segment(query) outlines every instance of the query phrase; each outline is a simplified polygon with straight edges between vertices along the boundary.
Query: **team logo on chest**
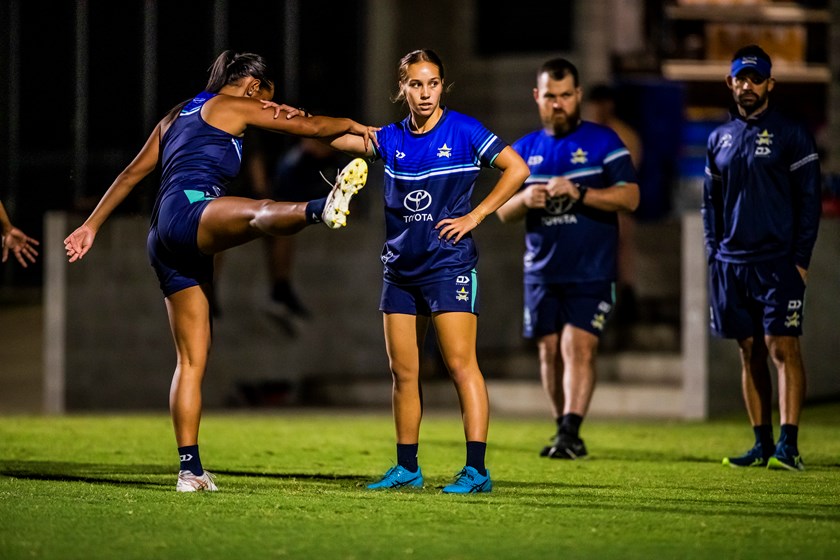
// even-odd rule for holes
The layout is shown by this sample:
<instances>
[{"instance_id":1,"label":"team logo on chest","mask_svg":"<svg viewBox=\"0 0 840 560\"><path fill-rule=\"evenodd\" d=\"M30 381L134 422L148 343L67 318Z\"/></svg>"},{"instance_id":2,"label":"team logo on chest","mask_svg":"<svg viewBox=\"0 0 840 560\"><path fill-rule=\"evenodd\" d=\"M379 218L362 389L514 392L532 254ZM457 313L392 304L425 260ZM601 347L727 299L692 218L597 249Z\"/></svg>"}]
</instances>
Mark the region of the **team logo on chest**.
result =
<instances>
[{"instance_id":1,"label":"team logo on chest","mask_svg":"<svg viewBox=\"0 0 840 560\"><path fill-rule=\"evenodd\" d=\"M437 155L438 158L443 157L450 158L451 154L452 148L448 147L445 142L444 145L438 148Z\"/></svg>"},{"instance_id":2,"label":"team logo on chest","mask_svg":"<svg viewBox=\"0 0 840 560\"><path fill-rule=\"evenodd\" d=\"M769 156L771 153L771 147L773 143L773 137L774 135L765 129L756 137L756 143L755 156Z\"/></svg>"},{"instance_id":3,"label":"team logo on chest","mask_svg":"<svg viewBox=\"0 0 840 560\"><path fill-rule=\"evenodd\" d=\"M579 148L571 154L570 163L575 164L586 164L588 161L587 157L589 153L585 151L581 148Z\"/></svg>"}]
</instances>

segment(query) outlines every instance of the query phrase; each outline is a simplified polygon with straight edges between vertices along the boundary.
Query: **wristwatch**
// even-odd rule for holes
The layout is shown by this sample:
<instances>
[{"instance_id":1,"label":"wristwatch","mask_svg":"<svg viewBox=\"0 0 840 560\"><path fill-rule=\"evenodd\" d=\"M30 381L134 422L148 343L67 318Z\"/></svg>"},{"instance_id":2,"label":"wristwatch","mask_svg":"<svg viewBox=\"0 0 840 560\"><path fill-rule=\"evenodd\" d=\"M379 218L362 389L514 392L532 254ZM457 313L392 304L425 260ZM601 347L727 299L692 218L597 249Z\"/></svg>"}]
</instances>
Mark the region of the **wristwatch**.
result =
<instances>
[{"instance_id":1,"label":"wristwatch","mask_svg":"<svg viewBox=\"0 0 840 560\"><path fill-rule=\"evenodd\" d=\"M578 204L583 204L584 199L586 194L589 188L585 185L576 184L579 193L579 197L577 201Z\"/></svg>"}]
</instances>

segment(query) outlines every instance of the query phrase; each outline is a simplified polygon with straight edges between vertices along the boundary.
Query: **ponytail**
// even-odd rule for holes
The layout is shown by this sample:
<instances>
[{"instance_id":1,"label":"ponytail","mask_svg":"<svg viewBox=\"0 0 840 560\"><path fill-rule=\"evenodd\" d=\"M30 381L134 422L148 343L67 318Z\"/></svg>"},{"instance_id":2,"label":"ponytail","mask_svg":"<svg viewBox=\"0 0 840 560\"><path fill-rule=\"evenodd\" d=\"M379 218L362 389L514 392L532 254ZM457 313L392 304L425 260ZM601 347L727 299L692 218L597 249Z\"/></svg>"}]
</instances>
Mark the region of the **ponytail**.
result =
<instances>
[{"instance_id":1,"label":"ponytail","mask_svg":"<svg viewBox=\"0 0 840 560\"><path fill-rule=\"evenodd\" d=\"M249 76L260 80L260 89L273 88L273 82L268 77L268 70L266 62L260 55L252 53L236 53L231 50L226 50L220 54L208 70L210 74L205 90L212 93L217 93L225 86L238 83L241 79Z\"/></svg>"}]
</instances>

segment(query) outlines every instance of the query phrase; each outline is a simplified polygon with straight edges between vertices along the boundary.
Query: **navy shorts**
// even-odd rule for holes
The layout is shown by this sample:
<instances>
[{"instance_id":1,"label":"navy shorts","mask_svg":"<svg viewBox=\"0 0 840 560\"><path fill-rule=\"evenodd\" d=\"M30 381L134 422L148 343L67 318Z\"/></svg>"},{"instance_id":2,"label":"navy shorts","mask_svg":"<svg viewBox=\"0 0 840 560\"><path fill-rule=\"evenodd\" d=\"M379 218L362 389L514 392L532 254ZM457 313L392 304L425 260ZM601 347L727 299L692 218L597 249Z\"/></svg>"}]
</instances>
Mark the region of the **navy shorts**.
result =
<instances>
[{"instance_id":1,"label":"navy shorts","mask_svg":"<svg viewBox=\"0 0 840 560\"><path fill-rule=\"evenodd\" d=\"M379 310L385 313L396 313L426 316L439 312L465 312L479 315L479 296L477 272L473 270L464 274L457 275L450 279L428 284L416 286L403 286L387 282L383 286Z\"/></svg>"},{"instance_id":2,"label":"navy shorts","mask_svg":"<svg viewBox=\"0 0 840 560\"><path fill-rule=\"evenodd\" d=\"M158 209L157 223L151 227L147 241L147 248L150 262L158 277L161 289L165 297L192 286L213 283L213 256L202 254L197 247L197 235L200 218L207 205L216 197L211 188L205 192L201 190L183 191L173 192L162 201Z\"/></svg>"},{"instance_id":3,"label":"navy shorts","mask_svg":"<svg viewBox=\"0 0 840 560\"><path fill-rule=\"evenodd\" d=\"M564 325L569 324L600 337L613 308L615 299L615 284L609 281L595 281L595 282L561 284L540 284L526 283L524 289L524 301L523 336L527 338L537 338L562 331Z\"/></svg>"},{"instance_id":4,"label":"navy shorts","mask_svg":"<svg viewBox=\"0 0 840 560\"><path fill-rule=\"evenodd\" d=\"M777 336L802 336L805 284L794 263L789 257L756 263L738 264L714 260L709 266L709 294L711 329L717 336L741 340L762 334Z\"/></svg>"}]
</instances>

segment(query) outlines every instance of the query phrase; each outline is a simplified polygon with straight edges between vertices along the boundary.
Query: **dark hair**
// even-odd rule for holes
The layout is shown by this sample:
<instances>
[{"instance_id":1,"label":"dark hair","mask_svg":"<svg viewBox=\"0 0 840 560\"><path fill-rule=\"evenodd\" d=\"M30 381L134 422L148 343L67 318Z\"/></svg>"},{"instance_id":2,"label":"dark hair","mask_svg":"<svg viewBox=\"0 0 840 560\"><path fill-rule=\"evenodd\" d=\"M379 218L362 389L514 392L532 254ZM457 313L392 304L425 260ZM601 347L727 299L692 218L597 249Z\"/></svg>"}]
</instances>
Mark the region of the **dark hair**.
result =
<instances>
[{"instance_id":1,"label":"dark hair","mask_svg":"<svg viewBox=\"0 0 840 560\"><path fill-rule=\"evenodd\" d=\"M771 58L760 46L753 44L742 47L737 50L732 57L731 61L734 61L743 57L748 57L752 56L772 64Z\"/></svg>"},{"instance_id":2,"label":"dark hair","mask_svg":"<svg viewBox=\"0 0 840 560\"><path fill-rule=\"evenodd\" d=\"M547 73L552 80L561 80L570 74L573 78L574 87L579 87L579 77L577 68L569 61L563 58L555 58L544 62L537 72L537 79L542 73Z\"/></svg>"},{"instance_id":3,"label":"dark hair","mask_svg":"<svg viewBox=\"0 0 840 560\"><path fill-rule=\"evenodd\" d=\"M227 50L220 54L209 69L210 77L204 90L216 94L225 86L238 83L241 79L249 76L260 80L260 89L267 89L273 87L273 82L268 77L268 69L266 61L260 55L252 53L235 53L231 50Z\"/></svg>"},{"instance_id":4,"label":"dark hair","mask_svg":"<svg viewBox=\"0 0 840 560\"><path fill-rule=\"evenodd\" d=\"M432 49L421 49L410 52L401 58L398 68L398 91L392 98L392 102L404 101L405 97L401 85L407 80L408 74L408 67L413 64L421 62L428 62L438 67L441 80L445 80L445 71L443 63L440 57Z\"/></svg>"}]
</instances>

